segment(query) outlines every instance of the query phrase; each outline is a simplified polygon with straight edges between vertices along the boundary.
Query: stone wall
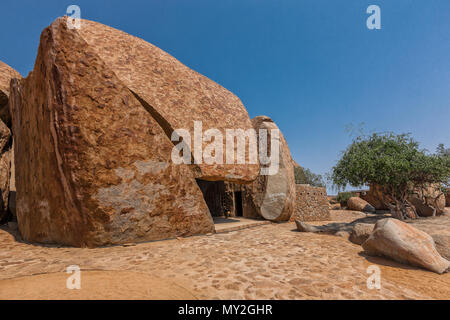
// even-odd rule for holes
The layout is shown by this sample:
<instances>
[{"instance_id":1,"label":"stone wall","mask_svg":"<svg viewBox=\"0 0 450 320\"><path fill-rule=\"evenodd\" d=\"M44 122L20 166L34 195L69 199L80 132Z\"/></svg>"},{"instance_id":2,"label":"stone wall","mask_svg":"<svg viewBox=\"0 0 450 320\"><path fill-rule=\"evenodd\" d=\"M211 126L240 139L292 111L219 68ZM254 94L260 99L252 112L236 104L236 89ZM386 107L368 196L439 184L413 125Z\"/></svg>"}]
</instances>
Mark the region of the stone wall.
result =
<instances>
[{"instance_id":1,"label":"stone wall","mask_svg":"<svg viewBox=\"0 0 450 320\"><path fill-rule=\"evenodd\" d=\"M329 209L328 204L326 190L325 188L318 187L314 187L309 185L301 184L296 184L296 200L294 213L291 217L291 221L298 219L298 220L303 221L322 221L330 219Z\"/></svg>"}]
</instances>

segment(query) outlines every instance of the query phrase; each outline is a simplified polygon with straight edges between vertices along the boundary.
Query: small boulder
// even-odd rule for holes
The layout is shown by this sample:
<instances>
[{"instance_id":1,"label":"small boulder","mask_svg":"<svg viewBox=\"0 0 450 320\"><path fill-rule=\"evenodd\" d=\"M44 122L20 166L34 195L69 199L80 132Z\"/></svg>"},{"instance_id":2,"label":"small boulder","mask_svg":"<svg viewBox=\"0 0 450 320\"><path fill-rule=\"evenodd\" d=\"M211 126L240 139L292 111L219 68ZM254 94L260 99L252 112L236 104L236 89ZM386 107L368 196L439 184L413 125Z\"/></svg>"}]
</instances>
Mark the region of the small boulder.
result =
<instances>
[{"instance_id":1,"label":"small boulder","mask_svg":"<svg viewBox=\"0 0 450 320\"><path fill-rule=\"evenodd\" d=\"M450 261L450 235L438 234L430 234L430 235L433 239L435 243L436 249L442 257Z\"/></svg>"},{"instance_id":2,"label":"small boulder","mask_svg":"<svg viewBox=\"0 0 450 320\"><path fill-rule=\"evenodd\" d=\"M348 199L347 204L348 209L358 211L366 212L375 213L375 208L366 201L358 197L352 197Z\"/></svg>"},{"instance_id":3,"label":"small boulder","mask_svg":"<svg viewBox=\"0 0 450 320\"><path fill-rule=\"evenodd\" d=\"M308 232L317 233L322 231L318 228L318 227L310 225L300 221L301 220L295 220L296 225L299 232Z\"/></svg>"},{"instance_id":4,"label":"small boulder","mask_svg":"<svg viewBox=\"0 0 450 320\"><path fill-rule=\"evenodd\" d=\"M349 240L353 243L360 245L362 244L368 239L374 228L374 224L362 223L356 223L354 227L350 235L350 236Z\"/></svg>"},{"instance_id":5,"label":"small boulder","mask_svg":"<svg viewBox=\"0 0 450 320\"><path fill-rule=\"evenodd\" d=\"M396 261L424 268L439 274L449 271L450 266L450 262L442 257L437 251L432 237L426 233L417 229L406 223L391 218L378 221L375 225L374 230L370 236L362 245L365 252L370 255L387 257Z\"/></svg>"}]
</instances>

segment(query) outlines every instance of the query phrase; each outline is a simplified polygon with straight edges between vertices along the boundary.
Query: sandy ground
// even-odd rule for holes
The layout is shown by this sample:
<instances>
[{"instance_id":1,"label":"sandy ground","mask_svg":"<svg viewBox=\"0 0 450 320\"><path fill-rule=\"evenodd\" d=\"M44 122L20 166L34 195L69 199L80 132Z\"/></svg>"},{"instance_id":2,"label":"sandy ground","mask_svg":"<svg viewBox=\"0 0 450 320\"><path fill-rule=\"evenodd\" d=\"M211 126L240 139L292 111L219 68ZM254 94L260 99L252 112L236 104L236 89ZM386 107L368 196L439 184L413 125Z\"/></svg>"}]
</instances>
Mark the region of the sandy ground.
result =
<instances>
[{"instance_id":1,"label":"sandy ground","mask_svg":"<svg viewBox=\"0 0 450 320\"><path fill-rule=\"evenodd\" d=\"M312 299L450 299L450 274L438 275L431 272L399 264L385 259L368 257L363 254L362 248L341 237L320 234L300 233L296 231L294 223L264 225L233 232L124 246L89 249L27 244L16 239L13 232L6 228L0 228L0 299ZM81 269L81 290L70 290L66 288L66 267L77 264ZM368 289L366 283L368 277L367 268L371 265L377 265L381 271L381 289ZM348 211L332 211L332 221L350 222L365 215Z\"/></svg>"}]
</instances>

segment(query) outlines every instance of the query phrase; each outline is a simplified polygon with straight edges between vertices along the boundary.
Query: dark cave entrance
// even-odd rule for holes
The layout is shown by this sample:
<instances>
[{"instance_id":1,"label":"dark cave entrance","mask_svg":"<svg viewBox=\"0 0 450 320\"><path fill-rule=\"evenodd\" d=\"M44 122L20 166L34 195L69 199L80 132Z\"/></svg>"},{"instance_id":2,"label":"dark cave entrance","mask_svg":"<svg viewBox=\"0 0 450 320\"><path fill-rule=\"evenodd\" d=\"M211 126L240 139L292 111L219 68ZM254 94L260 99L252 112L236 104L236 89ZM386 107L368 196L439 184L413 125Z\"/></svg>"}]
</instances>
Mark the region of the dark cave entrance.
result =
<instances>
[{"instance_id":1,"label":"dark cave entrance","mask_svg":"<svg viewBox=\"0 0 450 320\"><path fill-rule=\"evenodd\" d=\"M243 213L242 196L242 192L240 191L235 191L234 194L235 213L235 216L238 217L243 217Z\"/></svg>"},{"instance_id":2,"label":"dark cave entrance","mask_svg":"<svg viewBox=\"0 0 450 320\"><path fill-rule=\"evenodd\" d=\"M236 216L235 209L235 201L234 197L235 195L231 189L230 191L230 184L223 181L208 181L197 179L197 183L201 191L202 191L203 197L208 207L212 217ZM242 199L240 205L242 213Z\"/></svg>"}]
</instances>

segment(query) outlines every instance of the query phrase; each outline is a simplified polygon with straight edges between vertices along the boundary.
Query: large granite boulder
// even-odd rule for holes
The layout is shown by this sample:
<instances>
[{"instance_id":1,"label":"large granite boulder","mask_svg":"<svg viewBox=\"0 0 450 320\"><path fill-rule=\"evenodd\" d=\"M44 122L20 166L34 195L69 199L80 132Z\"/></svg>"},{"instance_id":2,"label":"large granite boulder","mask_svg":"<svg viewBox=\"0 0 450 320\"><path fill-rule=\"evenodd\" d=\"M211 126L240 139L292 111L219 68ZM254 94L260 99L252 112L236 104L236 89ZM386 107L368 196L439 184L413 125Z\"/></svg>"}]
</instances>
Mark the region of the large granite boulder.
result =
<instances>
[{"instance_id":1,"label":"large granite boulder","mask_svg":"<svg viewBox=\"0 0 450 320\"><path fill-rule=\"evenodd\" d=\"M424 268L440 274L448 271L450 267L450 262L442 257L437 251L432 237L426 233L417 229L410 225L396 219L389 218L381 220L376 223L373 231L369 237L362 245L363 249L367 254L387 257L396 261Z\"/></svg>"},{"instance_id":2,"label":"large granite boulder","mask_svg":"<svg viewBox=\"0 0 450 320\"><path fill-rule=\"evenodd\" d=\"M143 40L99 23L86 20L82 20L80 29L72 32L89 46L96 55L112 70L122 84L129 89L164 130L170 138L175 129L185 129L189 131L193 141L194 129L194 121L201 121L202 130L206 133L207 129L221 132L225 141L226 129L241 130L245 131L253 127L247 112L239 98L215 82L192 70L167 53L153 45ZM226 163L227 149L223 148L223 164L207 164L195 150L191 153L195 162L193 170L195 177L200 179L214 181L222 180L240 183L247 183L253 181L259 173L259 163L232 164ZM208 139L202 139L197 135L204 150L209 143ZM236 143L232 149L236 152L238 144ZM55 24L64 23L60 18ZM194 148L195 140L190 147ZM247 151L246 161L249 155Z\"/></svg>"},{"instance_id":3,"label":"large granite boulder","mask_svg":"<svg viewBox=\"0 0 450 320\"><path fill-rule=\"evenodd\" d=\"M9 107L10 85L11 78L21 78L19 73L4 63L0 61L0 223L6 222L8 218L8 212L10 193L10 179L14 177L14 173L12 165L12 160L13 154L11 146L12 142L12 137L10 129L8 127L11 121Z\"/></svg>"},{"instance_id":4,"label":"large granite boulder","mask_svg":"<svg viewBox=\"0 0 450 320\"><path fill-rule=\"evenodd\" d=\"M424 217L429 217L442 214L444 211L446 204L445 194L438 185L431 185L423 189L417 189L408 199L415 208L418 215Z\"/></svg>"},{"instance_id":5,"label":"large granite boulder","mask_svg":"<svg viewBox=\"0 0 450 320\"><path fill-rule=\"evenodd\" d=\"M375 208L366 201L358 197L352 197L348 199L347 204L348 209L357 211L373 213L376 211Z\"/></svg>"},{"instance_id":6,"label":"large granite boulder","mask_svg":"<svg viewBox=\"0 0 450 320\"><path fill-rule=\"evenodd\" d=\"M259 175L257 179L252 183L244 186L247 199L252 202L254 210L256 210L257 214L265 219L273 221L285 221L289 220L294 211L295 206L296 192L293 163L287 143L280 130L279 132L279 152L278 171L265 175ZM271 134L271 130L279 130L276 124L268 116L259 116L252 119L253 125L259 135L260 129L267 130L268 151L271 149L270 142L272 138ZM262 169L267 168L261 164Z\"/></svg>"},{"instance_id":7,"label":"large granite boulder","mask_svg":"<svg viewBox=\"0 0 450 320\"><path fill-rule=\"evenodd\" d=\"M296 220L305 221L323 221L330 220L329 203L328 204L326 189L321 187L316 187L304 184L296 184L296 199L294 211L290 219L292 221Z\"/></svg>"},{"instance_id":8,"label":"large granite boulder","mask_svg":"<svg viewBox=\"0 0 450 320\"><path fill-rule=\"evenodd\" d=\"M161 239L180 236L214 232L213 221L194 177L222 179L229 176L234 179L251 180L259 166L201 167L195 175L189 166L171 162L172 145L167 130L179 127L190 128L192 120L204 120L204 128L215 125L219 127L252 126L238 98L213 82L189 69L167 54L146 42L100 24L84 21L81 30L67 29L66 18L60 18L42 32L35 68L26 79L12 81L10 98L16 169L16 206L18 223L21 234L26 241L82 246L94 246Z\"/></svg>"}]
</instances>

